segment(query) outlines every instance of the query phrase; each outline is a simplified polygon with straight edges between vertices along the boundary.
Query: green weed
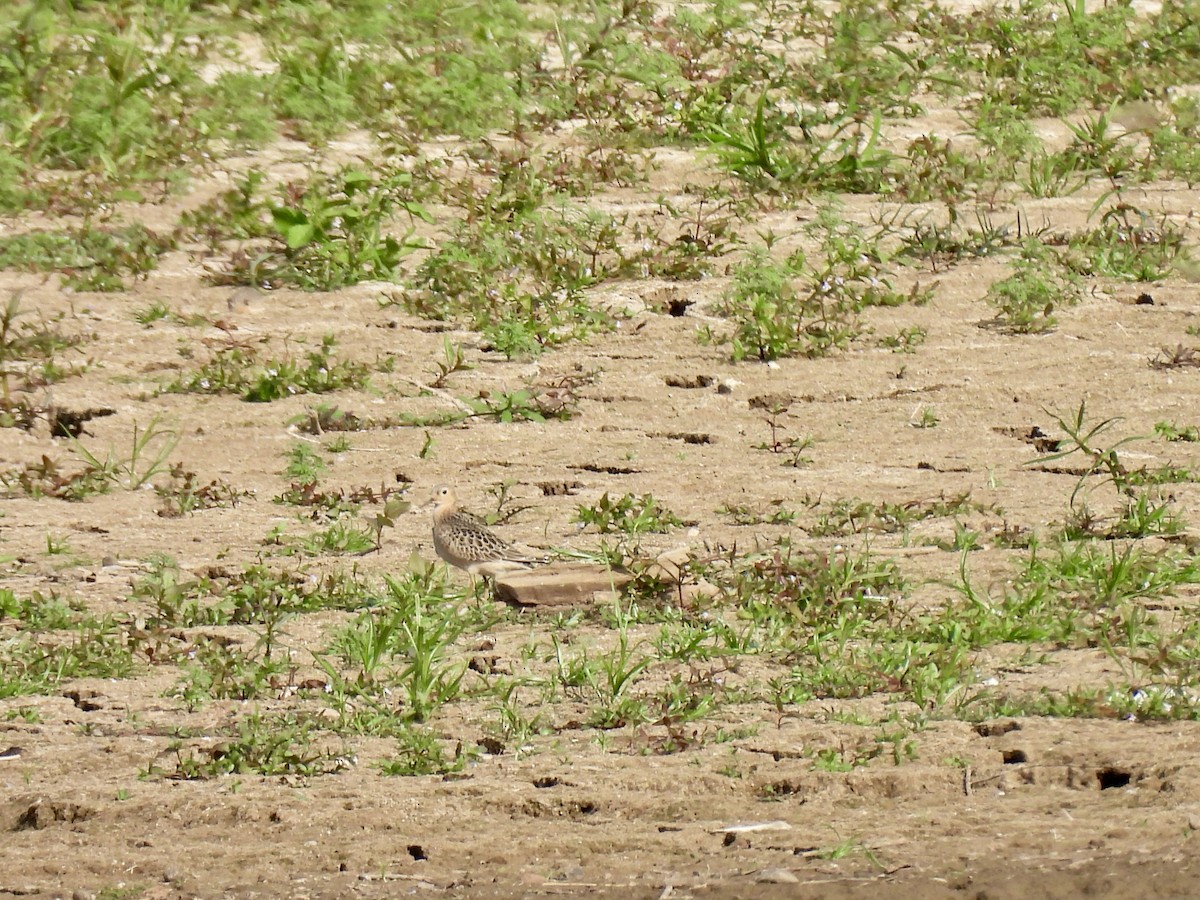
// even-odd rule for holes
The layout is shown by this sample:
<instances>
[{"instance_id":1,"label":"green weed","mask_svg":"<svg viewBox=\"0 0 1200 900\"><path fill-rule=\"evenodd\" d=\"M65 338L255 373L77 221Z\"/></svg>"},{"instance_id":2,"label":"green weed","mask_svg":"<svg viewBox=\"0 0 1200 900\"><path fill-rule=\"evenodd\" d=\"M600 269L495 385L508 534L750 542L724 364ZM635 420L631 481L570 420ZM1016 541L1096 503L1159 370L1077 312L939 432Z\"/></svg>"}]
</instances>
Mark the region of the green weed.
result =
<instances>
[{"instance_id":1,"label":"green weed","mask_svg":"<svg viewBox=\"0 0 1200 900\"><path fill-rule=\"evenodd\" d=\"M257 349L249 345L238 344L219 349L197 370L167 384L162 390L167 393L238 394L247 402L270 402L300 394L321 394L348 388L362 389L368 385L372 366L334 356L336 341L332 335L324 335L319 348L306 352L302 358L287 354L277 359L263 359Z\"/></svg>"},{"instance_id":2,"label":"green weed","mask_svg":"<svg viewBox=\"0 0 1200 900\"><path fill-rule=\"evenodd\" d=\"M664 508L648 493L639 497L629 493L613 500L606 492L594 505L579 505L575 519L585 526L595 528L600 534L617 533L629 534L652 533L665 533L682 524L681 520L670 511Z\"/></svg>"},{"instance_id":3,"label":"green weed","mask_svg":"<svg viewBox=\"0 0 1200 900\"><path fill-rule=\"evenodd\" d=\"M122 291L128 287L127 280L131 278L143 278L157 266L159 257L174 247L174 239L157 235L139 223L112 230L104 230L88 226L78 229L59 232L43 231L0 238L0 267L35 272L57 272L63 275L63 286L78 291Z\"/></svg>"},{"instance_id":4,"label":"green weed","mask_svg":"<svg viewBox=\"0 0 1200 900\"><path fill-rule=\"evenodd\" d=\"M413 776L446 775L462 771L468 763L480 754L476 748L465 747L459 740L452 750L447 746L447 742L429 729L414 725L408 727L396 735L396 751L392 757L382 760L377 764L382 775L389 776Z\"/></svg>"},{"instance_id":5,"label":"green weed","mask_svg":"<svg viewBox=\"0 0 1200 900\"><path fill-rule=\"evenodd\" d=\"M155 416L145 428L141 428L134 422L127 455L121 455L110 446L102 458L76 438L71 439L71 450L84 461L88 474L85 480L100 487L115 486L127 490L137 490L158 476L172 471L167 459L178 445L181 435L175 429L164 427L160 416Z\"/></svg>"},{"instance_id":6,"label":"green weed","mask_svg":"<svg viewBox=\"0 0 1200 900\"><path fill-rule=\"evenodd\" d=\"M1046 332L1054 328L1057 323L1055 312L1062 306L1075 305L1083 294L1079 277L1063 265L1060 257L1045 248L1038 240L1030 238L1022 246L1021 255L1016 262L1014 274L991 285L985 298L997 311L994 324L1008 331L1025 334Z\"/></svg>"},{"instance_id":7,"label":"green weed","mask_svg":"<svg viewBox=\"0 0 1200 900\"><path fill-rule=\"evenodd\" d=\"M207 748L190 748L185 752L180 745L175 746L176 758L175 776L186 779L208 779L237 774L253 774L265 776L287 775L309 777L342 771L349 766L351 757L348 751L320 748L317 728L306 719L289 714L271 716L254 712L239 722L235 736Z\"/></svg>"}]
</instances>

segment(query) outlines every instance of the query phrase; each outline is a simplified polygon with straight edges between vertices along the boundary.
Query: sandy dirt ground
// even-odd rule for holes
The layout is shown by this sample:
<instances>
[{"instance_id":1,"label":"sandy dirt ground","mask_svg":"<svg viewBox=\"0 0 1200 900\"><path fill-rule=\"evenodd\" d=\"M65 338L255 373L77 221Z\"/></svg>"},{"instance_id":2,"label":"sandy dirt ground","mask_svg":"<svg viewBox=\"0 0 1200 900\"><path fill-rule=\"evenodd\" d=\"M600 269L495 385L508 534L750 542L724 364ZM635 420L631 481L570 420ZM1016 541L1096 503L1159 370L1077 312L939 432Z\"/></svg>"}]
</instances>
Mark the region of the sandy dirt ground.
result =
<instances>
[{"instance_id":1,"label":"sandy dirt ground","mask_svg":"<svg viewBox=\"0 0 1200 900\"><path fill-rule=\"evenodd\" d=\"M596 288L588 299L628 311L617 330L522 361L486 352L478 335L379 303L398 286L369 283L326 295L280 290L229 309L230 290L204 281L205 262L183 247L125 294L68 294L54 277L0 272L0 291L24 288L24 306L90 338L71 359L88 362L87 372L30 395L36 404L115 411L86 425L87 447L124 447L133 426L160 414L183 435L171 460L246 493L237 506L163 518L153 491L116 491L77 503L7 493L0 510L4 584L20 596L50 591L92 613L134 620L148 609L129 595L154 554L168 553L191 576L257 563L308 574L355 568L365 579L406 570L413 552L433 560L427 513L403 514L375 554L288 559L263 541L277 525L294 535L316 530L306 511L272 502L286 487L284 451L306 437L288 423L322 400L373 421L446 409L444 395L423 395L447 337L463 346L470 368L447 378L446 393L467 398L594 371L571 421L377 427L349 434L350 449L332 456L322 486L406 488L420 502L437 482L454 482L469 509L487 509L502 481L526 509L503 526L505 535L545 546L595 548L600 537L576 526L575 511L605 494L650 493L689 524L643 541L645 549L755 547L789 533L802 546L853 545L894 561L916 588L910 602L934 607L951 595L962 555L935 543L953 538L953 519L928 519L904 533L815 539L803 531L815 500L924 501L969 492L978 509L963 519L985 537L969 563L978 585L1002 584L1019 553L990 540L1007 529L1046 529L1062 518L1078 476L1026 465L1039 454L1024 437L1085 402L1095 420L1120 416L1119 435L1149 435L1157 421L1194 422L1200 409L1200 369L1155 369L1148 361L1200 323L1200 291L1181 277L1150 286L1089 279L1087 295L1048 335L1017 336L987 326L986 288L1007 271L1001 259L969 261L936 273L917 266L900 277L938 285L928 305L866 311L870 333L830 358L732 364L726 348L696 341L730 279L723 269L702 282L623 281ZM243 716L320 704L289 689L256 701L215 700L192 709L172 694L182 663L140 660L130 678L66 680L51 694L0 699L0 747L20 746L20 758L0 763L0 897L480 897L590 895L621 897L1179 897L1195 895L1194 833L1200 826L1200 724L1099 718L1001 718L975 724L932 710L902 761L881 756L845 772L815 768L813 749L871 746L888 714L922 712L885 694L774 707L765 701L729 703L693 726L704 739L676 753L657 753L663 728L650 725L599 732L578 725L587 708L566 698L542 711L550 728L525 748L494 747L451 776L385 777L374 764L391 752L388 738L348 737L345 770L306 778L247 775L191 780L171 776L178 734L190 748L226 739ZM158 393L224 341L266 342L273 352L314 346L329 333L341 358L394 361L366 390L251 405L234 396ZM1096 646L995 647L975 659L979 681L1030 692L1125 683L1120 665ZM464 659L485 649L504 672L523 672L529 643L546 648L563 627L551 612L521 611L455 645ZM664 151L648 183L590 199L604 208L645 214L657 195L694 205L684 185L712 170L710 157ZM77 466L68 442L38 426L0 430L0 465L7 471L47 456ZM289 619L281 636L303 674L315 672L311 655L355 614L329 610ZM790 397L783 427L813 440L799 469L754 446L770 437L763 410L750 401L768 393ZM1197 194L1176 183L1129 189L1129 199L1194 235ZM490 700L465 699L441 709L431 725L450 740L477 741L495 715ZM1066 231L1084 226L1100 189L1020 206L1028 220ZM741 232L773 228L783 248L802 244L814 204L748 221ZM230 181L218 172L184 196L138 213L150 224L167 223ZM1129 447L1134 463L1200 465L1194 445L1154 442ZM738 525L716 511L727 505L769 510L780 504L802 512L792 525ZM589 611L565 626L572 646L611 647L614 632ZM137 323L134 312L156 301L210 324ZM913 354L896 354L875 339L916 326L929 335ZM867 226L883 207L872 199L843 198L842 215ZM182 629L180 642L217 631L252 648L249 628ZM1172 487L1183 518L1200 516L1194 484ZM663 295L694 301L682 317L663 314ZM750 657L729 681L764 678ZM993 219L1016 226L1016 209L999 205ZM1200 591L1184 588L1172 602L1193 605ZM937 427L915 428L926 408L936 413ZM13 636L18 623L4 620L0 640ZM48 536L70 552L48 553ZM648 641L655 625L631 629Z\"/></svg>"}]
</instances>

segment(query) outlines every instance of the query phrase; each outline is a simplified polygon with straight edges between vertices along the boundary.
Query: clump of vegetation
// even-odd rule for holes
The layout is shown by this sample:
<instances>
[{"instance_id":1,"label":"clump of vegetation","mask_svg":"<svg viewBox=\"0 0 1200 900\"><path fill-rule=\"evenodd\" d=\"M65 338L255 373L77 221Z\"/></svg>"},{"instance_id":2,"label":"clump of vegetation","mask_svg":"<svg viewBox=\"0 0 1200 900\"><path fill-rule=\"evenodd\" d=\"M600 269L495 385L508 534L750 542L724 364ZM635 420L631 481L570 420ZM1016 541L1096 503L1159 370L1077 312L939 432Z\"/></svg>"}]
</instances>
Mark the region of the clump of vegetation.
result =
<instances>
[{"instance_id":1,"label":"clump of vegetation","mask_svg":"<svg viewBox=\"0 0 1200 900\"><path fill-rule=\"evenodd\" d=\"M709 327L700 332L704 340L729 340L733 360L754 359L768 361L791 356L819 357L844 348L865 329L860 314L867 307L926 302L931 291L916 284L907 293L896 290L887 271L887 254L857 227L839 221L835 209L825 208L809 231L820 243L820 253L812 258L798 250L781 262L773 259L767 246L753 248L748 257L734 269L732 286L722 299L719 311L735 323L731 335L716 337Z\"/></svg>"},{"instance_id":2,"label":"clump of vegetation","mask_svg":"<svg viewBox=\"0 0 1200 900\"><path fill-rule=\"evenodd\" d=\"M317 174L305 184L294 183L283 186L278 201L261 207L271 223L269 252L253 255L243 250L235 252L227 269L215 278L222 283L261 285L292 285L308 290L330 291L366 280L393 281L402 258L422 244L414 238L412 225L400 237L386 232L395 215L402 212L412 219L430 220L429 214L412 198L412 175L404 170L375 172L349 167L328 176ZM254 226L246 194L255 185L247 181L230 199L249 232L261 232L261 226Z\"/></svg>"},{"instance_id":3,"label":"clump of vegetation","mask_svg":"<svg viewBox=\"0 0 1200 900\"><path fill-rule=\"evenodd\" d=\"M682 520L669 510L663 507L649 493L638 497L630 493L614 499L606 492L595 504L578 506L577 521L604 534L617 532L625 534L666 533L682 524Z\"/></svg>"},{"instance_id":4,"label":"clump of vegetation","mask_svg":"<svg viewBox=\"0 0 1200 900\"><path fill-rule=\"evenodd\" d=\"M460 318L483 333L495 350L509 357L534 355L542 349L613 327L613 316L586 303L583 290L611 275L622 266L617 243L618 232L611 217L592 211L576 212L566 207L518 211L512 219L500 218L493 208L487 216L465 221L420 264L410 279L403 303L408 309L425 317L444 320Z\"/></svg>"},{"instance_id":5,"label":"clump of vegetation","mask_svg":"<svg viewBox=\"0 0 1200 900\"><path fill-rule=\"evenodd\" d=\"M1177 260L1183 252L1183 234L1166 220L1155 224L1143 211L1121 204L1108 210L1103 216L1099 227L1071 236L1069 246L1083 258L1075 267L1084 275L1094 274L1136 282L1161 281L1172 273Z\"/></svg>"},{"instance_id":6,"label":"clump of vegetation","mask_svg":"<svg viewBox=\"0 0 1200 900\"><path fill-rule=\"evenodd\" d=\"M157 266L159 257L175 246L172 236L160 236L138 223L120 228L107 230L89 226L63 231L40 231L0 238L0 267L35 272L57 272L63 274L63 286L80 291L121 291L126 289L130 278L143 277Z\"/></svg>"},{"instance_id":7,"label":"clump of vegetation","mask_svg":"<svg viewBox=\"0 0 1200 900\"><path fill-rule=\"evenodd\" d=\"M332 335L324 335L319 348L307 351L301 359L289 354L277 359L263 359L259 349L247 343L236 343L217 349L208 361L195 371L171 382L162 389L168 393L237 394L246 402L270 402L294 395L326 393L347 388L365 388L373 368L365 364L334 357L336 341Z\"/></svg>"},{"instance_id":8,"label":"clump of vegetation","mask_svg":"<svg viewBox=\"0 0 1200 900\"><path fill-rule=\"evenodd\" d=\"M1013 274L993 284L988 290L986 300L997 310L993 324L1014 333L1045 333L1057 325L1056 311L1063 307L1076 304L1082 296L1082 283L1078 275L1065 265L1059 255L1033 237L1024 243Z\"/></svg>"},{"instance_id":9,"label":"clump of vegetation","mask_svg":"<svg viewBox=\"0 0 1200 900\"><path fill-rule=\"evenodd\" d=\"M1130 470L1121 459L1120 448L1141 438L1132 435L1107 445L1100 437L1121 420L1117 416L1088 426L1085 400L1072 415L1054 416L1065 437L1057 451L1034 460L1031 464L1043 464L1078 455L1088 463L1079 476L1070 498L1070 512L1064 525L1064 535L1071 540L1097 536L1112 539L1176 534L1185 527L1171 496L1162 494L1157 485L1159 481L1144 469ZM1110 484L1116 491L1120 509L1112 518L1096 515L1088 501L1091 494L1103 484Z\"/></svg>"},{"instance_id":10,"label":"clump of vegetation","mask_svg":"<svg viewBox=\"0 0 1200 900\"><path fill-rule=\"evenodd\" d=\"M174 777L192 780L208 779L237 774L253 774L265 776L314 776L342 771L350 765L350 753L344 748L333 749L320 747L320 730L313 721L290 714L272 716L253 713L237 724L236 732L231 738L209 748L186 747L180 740L173 747L176 756Z\"/></svg>"}]
</instances>

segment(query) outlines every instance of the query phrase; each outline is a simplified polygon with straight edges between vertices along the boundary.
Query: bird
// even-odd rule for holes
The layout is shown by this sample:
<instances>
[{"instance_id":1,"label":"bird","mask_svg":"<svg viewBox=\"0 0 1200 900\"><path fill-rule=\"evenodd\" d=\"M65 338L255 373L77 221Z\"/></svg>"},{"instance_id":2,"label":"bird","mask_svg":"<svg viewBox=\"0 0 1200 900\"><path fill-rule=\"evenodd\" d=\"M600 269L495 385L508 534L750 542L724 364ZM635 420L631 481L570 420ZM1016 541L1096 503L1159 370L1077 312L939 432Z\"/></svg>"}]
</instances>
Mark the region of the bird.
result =
<instances>
[{"instance_id":1,"label":"bird","mask_svg":"<svg viewBox=\"0 0 1200 900\"><path fill-rule=\"evenodd\" d=\"M459 508L457 496L452 486L443 484L435 487L431 501L433 505L433 543L438 556L450 565L464 570L470 574L473 582L476 576L491 578L508 573L527 570L534 564L545 561L546 556L531 548L511 544L492 532L481 518Z\"/></svg>"}]
</instances>

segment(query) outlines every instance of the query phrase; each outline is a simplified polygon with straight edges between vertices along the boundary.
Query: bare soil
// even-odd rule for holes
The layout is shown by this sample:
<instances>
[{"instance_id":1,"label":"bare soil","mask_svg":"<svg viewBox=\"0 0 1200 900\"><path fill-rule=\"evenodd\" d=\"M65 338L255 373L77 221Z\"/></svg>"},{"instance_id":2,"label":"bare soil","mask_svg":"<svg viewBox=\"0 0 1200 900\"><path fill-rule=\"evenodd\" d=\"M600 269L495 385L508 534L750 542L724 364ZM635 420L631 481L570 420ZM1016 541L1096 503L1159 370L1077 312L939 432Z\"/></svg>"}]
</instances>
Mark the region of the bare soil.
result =
<instances>
[{"instance_id":1,"label":"bare soil","mask_svg":"<svg viewBox=\"0 0 1200 900\"><path fill-rule=\"evenodd\" d=\"M447 393L468 397L596 369L575 419L525 425L482 422L429 429L433 451L421 457L425 430L397 427L354 433L321 482L332 487L411 484L417 502L438 482L454 482L469 508L487 507L487 488L509 479L527 510L503 527L507 537L544 545L594 547L599 539L574 525L576 507L608 494L649 493L691 524L646 546L749 549L790 532L786 526L736 526L715 511L724 504L803 509L805 498L908 502L966 493L988 509L969 523L985 535L1060 521L1077 477L1027 467L1038 452L1022 437L1086 401L1095 420L1121 415L1120 435L1150 434L1156 421L1196 422L1200 408L1200 370L1152 368L1147 361L1200 323L1198 287L1179 278L1150 286L1099 281L1049 335L1017 337L987 326L986 287L1006 272L1002 260L983 260L910 276L940 283L929 306L868 311L876 337L920 325L929 338L914 354L895 354L867 336L831 358L732 365L725 348L700 345L695 333L730 280L724 274L695 284L634 281L603 285L591 299L632 310L618 331L519 362L482 351L478 335L418 319L378 301L396 286L369 284L327 295L278 290L230 311L230 290L207 285L201 262L182 250L123 295L67 294L54 279L0 272L0 290L25 288L24 305L88 335L89 370L35 396L69 410L111 406L116 414L87 424L86 445L123 448L133 426L161 413L184 432L173 458L198 474L254 493L235 507L164 519L153 491L115 492L79 503L11 496L3 501L0 535L7 587L77 598L94 614L139 612L126 597L151 554L170 553L187 573L239 568L272 552L263 539L277 524L296 534L316 527L273 499L287 486L282 455L300 437L288 422L323 399L369 419L445 407L413 386L431 381L445 336L464 345L473 369L450 376ZM216 700L193 712L167 693L181 673L175 665L145 665L131 679L68 681L56 694L0 700L0 747L21 746L21 758L0 762L1 896L46 897L128 890L141 897L359 896L867 897L1194 896L1197 876L1190 840L1200 823L1200 723L1024 718L972 724L933 715L901 765L882 757L846 773L815 770L811 749L871 743L878 722L893 704L887 695L852 701L823 700L779 711L764 703L727 705L695 727L711 738L722 727L750 735L659 755L653 725L605 734L570 725L587 713L564 702L545 711L555 729L528 752L485 755L453 777L384 777L372 763L390 754L390 741L354 738L347 771L308 779L243 776L191 781L146 774L169 766L175 729L220 741L249 710L291 709L293 694L251 704ZM271 340L271 348L311 346L332 332L341 356L362 361L393 355L395 372L373 377L374 390L249 405L234 397L155 393L161 384L205 355L204 342ZM1002 648L977 660L982 678L1033 692L1122 681L1119 665L1096 647L1044 647L1044 663L1022 663L1022 648ZM869 538L870 552L896 560L918 589L913 603L935 605L949 596L961 557L922 540L953 535L950 519ZM404 570L413 552L433 558L426 514L405 514L374 555L267 563L310 571L355 566L367 577ZM683 186L712 161L667 154L647 185L594 199L608 209L646 212L656 195L694 205ZM769 437L763 411L749 401L765 393L791 396L786 427L814 439L809 466L794 469L755 445ZM457 647L465 657L486 646L512 672L522 669L521 648L556 629L548 615L531 612ZM70 463L69 446L40 427L0 430L0 465L7 470L47 456ZM349 613L322 613L288 622L285 638L303 672ZM1177 184L1129 190L1138 205L1191 229L1197 194ZM1065 199L1022 204L1030 220L1064 231L1083 226L1100 188ZM485 700L442 709L434 725L452 739L478 738L491 713ZM989 543L969 557L978 584L1001 583L1016 556ZM769 227L795 245L815 207L805 205L746 225L745 236ZM138 212L143 221L167 223L229 180L220 173L169 205ZM221 322L225 329L133 320L153 300ZM1132 446L1150 464L1200 465L1187 444ZM612 631L588 616L566 636L574 646L610 646ZM681 318L658 311L664 290L696 302ZM845 216L865 224L881 206L845 197ZM1174 490L1183 517L1198 517L1195 485ZM937 427L913 428L925 406L936 410ZM70 554L47 554L47 535L66 540ZM781 823L763 831L721 831L750 823ZM253 632L224 629L251 647Z\"/></svg>"}]
</instances>

